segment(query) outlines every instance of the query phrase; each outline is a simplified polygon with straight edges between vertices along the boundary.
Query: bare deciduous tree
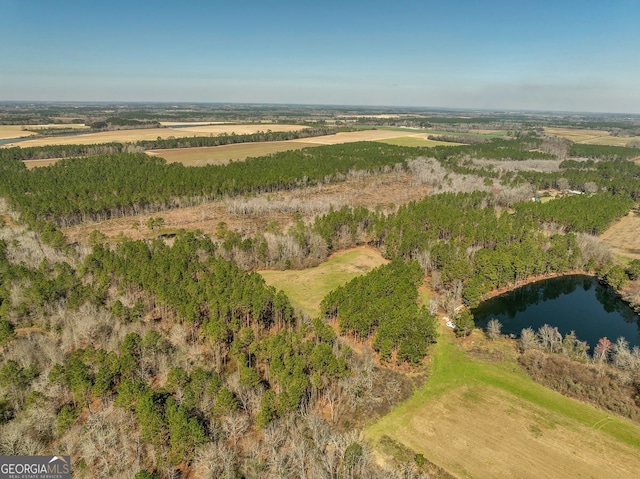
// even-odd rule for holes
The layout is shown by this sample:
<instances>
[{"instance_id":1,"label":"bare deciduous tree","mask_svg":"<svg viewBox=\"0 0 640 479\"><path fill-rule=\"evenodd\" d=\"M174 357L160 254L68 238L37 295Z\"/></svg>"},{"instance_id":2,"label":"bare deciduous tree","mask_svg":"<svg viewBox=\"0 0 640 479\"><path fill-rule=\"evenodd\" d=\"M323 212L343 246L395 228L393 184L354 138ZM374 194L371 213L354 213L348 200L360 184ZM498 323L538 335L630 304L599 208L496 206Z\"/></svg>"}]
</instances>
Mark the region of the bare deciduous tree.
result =
<instances>
[{"instance_id":1,"label":"bare deciduous tree","mask_svg":"<svg viewBox=\"0 0 640 479\"><path fill-rule=\"evenodd\" d=\"M539 345L537 336L532 328L526 328L522 330L520 336L520 348L522 352L528 351L528 350L537 348Z\"/></svg>"},{"instance_id":2,"label":"bare deciduous tree","mask_svg":"<svg viewBox=\"0 0 640 479\"><path fill-rule=\"evenodd\" d=\"M495 318L491 318L487 324L486 333L490 340L495 340L500 336L502 328L502 324Z\"/></svg>"}]
</instances>

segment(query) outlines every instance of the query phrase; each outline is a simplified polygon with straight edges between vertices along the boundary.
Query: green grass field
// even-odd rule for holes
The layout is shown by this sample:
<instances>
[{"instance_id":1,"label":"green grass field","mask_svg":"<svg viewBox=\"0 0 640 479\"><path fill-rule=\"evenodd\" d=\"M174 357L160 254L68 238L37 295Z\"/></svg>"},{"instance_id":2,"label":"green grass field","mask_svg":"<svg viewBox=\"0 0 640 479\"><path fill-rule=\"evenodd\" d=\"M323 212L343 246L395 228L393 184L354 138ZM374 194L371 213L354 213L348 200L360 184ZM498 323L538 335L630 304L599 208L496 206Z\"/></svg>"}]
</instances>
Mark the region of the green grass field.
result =
<instances>
[{"instance_id":1,"label":"green grass field","mask_svg":"<svg viewBox=\"0 0 640 479\"><path fill-rule=\"evenodd\" d=\"M284 291L290 299L294 307L301 310L314 317L318 315L320 302L330 291L359 275L364 274L376 267L387 262L376 250L362 247L338 253L330 257L328 261L316 267L303 270L271 271L259 271L268 284L273 286L277 289Z\"/></svg>"},{"instance_id":2,"label":"green grass field","mask_svg":"<svg viewBox=\"0 0 640 479\"><path fill-rule=\"evenodd\" d=\"M588 405L565 397L534 382L520 369L514 359L497 362L470 358L456 343L452 333L446 330L433 351L431 376L425 385L408 400L366 430L365 435L373 444L380 444L380 439L387 436L425 457L456 476L485 478L510 477L634 477L640 467L640 425L606 413ZM480 331L470 341L485 342Z\"/></svg>"}]
</instances>

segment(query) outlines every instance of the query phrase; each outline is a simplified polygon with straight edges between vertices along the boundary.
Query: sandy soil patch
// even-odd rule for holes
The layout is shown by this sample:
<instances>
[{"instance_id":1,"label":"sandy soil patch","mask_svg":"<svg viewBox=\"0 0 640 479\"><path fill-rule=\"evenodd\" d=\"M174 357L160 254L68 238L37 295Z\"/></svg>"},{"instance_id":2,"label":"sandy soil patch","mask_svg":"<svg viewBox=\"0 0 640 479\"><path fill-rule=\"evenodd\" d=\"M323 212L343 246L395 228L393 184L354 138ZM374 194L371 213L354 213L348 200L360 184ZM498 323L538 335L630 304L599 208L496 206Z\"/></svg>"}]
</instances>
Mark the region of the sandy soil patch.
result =
<instances>
[{"instance_id":1,"label":"sandy soil patch","mask_svg":"<svg viewBox=\"0 0 640 479\"><path fill-rule=\"evenodd\" d=\"M634 259L640 259L640 215L637 210L631 212L626 216L617 221L599 236L608 243L612 248L615 254Z\"/></svg>"}]
</instances>

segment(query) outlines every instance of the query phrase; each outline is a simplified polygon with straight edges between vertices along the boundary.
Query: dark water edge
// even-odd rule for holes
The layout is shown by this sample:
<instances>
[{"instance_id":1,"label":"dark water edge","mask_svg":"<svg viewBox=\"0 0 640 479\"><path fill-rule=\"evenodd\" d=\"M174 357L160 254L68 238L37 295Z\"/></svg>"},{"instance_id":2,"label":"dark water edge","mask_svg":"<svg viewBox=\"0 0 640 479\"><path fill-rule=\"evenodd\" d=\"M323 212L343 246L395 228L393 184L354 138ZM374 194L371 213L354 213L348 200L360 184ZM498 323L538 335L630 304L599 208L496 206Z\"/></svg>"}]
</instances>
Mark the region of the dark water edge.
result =
<instances>
[{"instance_id":1,"label":"dark water edge","mask_svg":"<svg viewBox=\"0 0 640 479\"><path fill-rule=\"evenodd\" d=\"M640 316L609 287L598 282L595 277L584 275L570 275L540 281L526 285L485 301L472 311L477 327L486 328L487 322L494 317L503 324L502 333L519 336L522 329L529 327L536 330L545 324L556 327L564 335L574 330L578 339L588 343L592 352L599 339L605 336L614 342L619 337L624 337L628 342L630 347L640 346Z\"/></svg>"}]
</instances>

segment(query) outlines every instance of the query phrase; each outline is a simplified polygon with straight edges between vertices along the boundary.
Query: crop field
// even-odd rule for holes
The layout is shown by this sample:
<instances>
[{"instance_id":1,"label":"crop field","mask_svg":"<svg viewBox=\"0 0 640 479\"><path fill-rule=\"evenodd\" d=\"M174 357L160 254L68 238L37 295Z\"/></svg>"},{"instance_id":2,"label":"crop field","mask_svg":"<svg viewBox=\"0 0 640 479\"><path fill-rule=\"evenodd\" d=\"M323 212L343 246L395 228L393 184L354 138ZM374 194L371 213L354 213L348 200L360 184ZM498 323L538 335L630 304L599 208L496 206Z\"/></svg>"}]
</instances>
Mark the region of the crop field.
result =
<instances>
[{"instance_id":1,"label":"crop field","mask_svg":"<svg viewBox=\"0 0 640 479\"><path fill-rule=\"evenodd\" d=\"M632 211L626 216L617 221L599 236L610 245L615 254L633 259L640 259L640 214L636 211Z\"/></svg>"},{"instance_id":2,"label":"crop field","mask_svg":"<svg viewBox=\"0 0 640 479\"><path fill-rule=\"evenodd\" d=\"M619 136L612 136L609 131L586 129L562 128L554 128L548 127L544 129L546 134L558 136L569 140L575 143L594 144L616 146L624 146L633 141L640 141L640 136L631 137Z\"/></svg>"},{"instance_id":3,"label":"crop field","mask_svg":"<svg viewBox=\"0 0 640 479\"><path fill-rule=\"evenodd\" d=\"M366 273L387 262L377 250L367 247L359 247L353 249L342 251L333 255L325 262L318 266L302 270L274 271L262 271L258 272L265 278L267 283L279 290L283 290L290 299L294 307L300 309L313 317L318 316L320 303L327 294L337 287L348 282L355 277Z\"/></svg>"},{"instance_id":4,"label":"crop field","mask_svg":"<svg viewBox=\"0 0 640 479\"><path fill-rule=\"evenodd\" d=\"M179 149L149 150L148 154L165 158L169 162L180 162L188 166L200 166L208 164L224 164L231 160L243 160L247 158L275 153L283 151L300 149L308 147L365 141L381 141L385 143L403 146L409 146L430 147L439 145L450 146L456 145L456 143L443 142L428 140L426 134L407 130L404 135L399 135L398 131L386 130L364 130L366 131L347 132L330 135L283 141L247 143L210 147Z\"/></svg>"},{"instance_id":5,"label":"crop field","mask_svg":"<svg viewBox=\"0 0 640 479\"><path fill-rule=\"evenodd\" d=\"M46 128L50 129L54 128L77 129L84 129L89 128L81 124L44 124L40 125L0 125L0 139L19 138L38 135L36 133L25 129L41 129Z\"/></svg>"},{"instance_id":6,"label":"crop field","mask_svg":"<svg viewBox=\"0 0 640 479\"><path fill-rule=\"evenodd\" d=\"M212 147L182 148L174 149L150 150L145 153L161 157L167 160L167 162L180 162L187 166L202 166L208 164L225 164L232 160L244 160L249 157L254 157L266 155L289 150L295 150L317 145L311 143L289 141L258 142L242 143Z\"/></svg>"},{"instance_id":7,"label":"crop field","mask_svg":"<svg viewBox=\"0 0 640 479\"><path fill-rule=\"evenodd\" d=\"M215 136L226 133L245 134L251 134L260 131L296 131L306 128L300 125L264 124L251 125L247 124L223 124L219 125L209 125L200 127L178 128L157 128L122 130L108 131L82 134L71 136L38 138L18 143L20 147L78 144L96 144L114 142L133 142L143 140L154 140L158 138L202 136L211 135Z\"/></svg>"},{"instance_id":8,"label":"crop field","mask_svg":"<svg viewBox=\"0 0 640 479\"><path fill-rule=\"evenodd\" d=\"M331 145L363 141L375 141L384 140L392 138L405 137L413 137L426 139L426 134L410 130L407 130L405 134L400 135L397 130L389 130L380 129L376 130L366 130L350 132L342 132L332 135L294 140L290 140L296 142L304 142L313 143L319 145Z\"/></svg>"},{"instance_id":9,"label":"crop field","mask_svg":"<svg viewBox=\"0 0 640 479\"><path fill-rule=\"evenodd\" d=\"M381 456L389 455L380 439L387 436L458 477L488 478L593 477L622 478L635 477L640 466L640 426L628 420L607 414L586 404L570 399L533 382L519 367L513 358L496 362L470 358L453 339L453 332L443 331L432 357L432 373L427 383L408 400L366 430L364 435L373 442ZM485 341L479 331L469 338L469 343Z\"/></svg>"}]
</instances>

